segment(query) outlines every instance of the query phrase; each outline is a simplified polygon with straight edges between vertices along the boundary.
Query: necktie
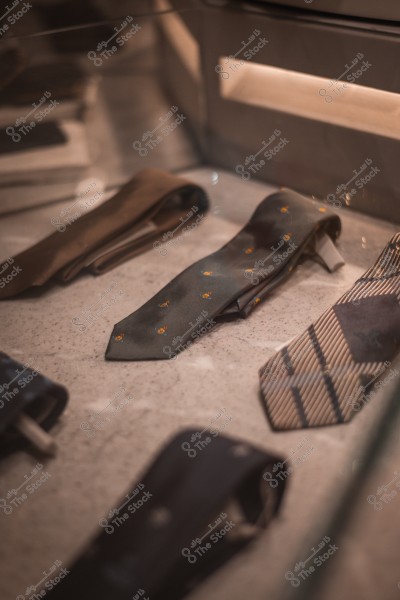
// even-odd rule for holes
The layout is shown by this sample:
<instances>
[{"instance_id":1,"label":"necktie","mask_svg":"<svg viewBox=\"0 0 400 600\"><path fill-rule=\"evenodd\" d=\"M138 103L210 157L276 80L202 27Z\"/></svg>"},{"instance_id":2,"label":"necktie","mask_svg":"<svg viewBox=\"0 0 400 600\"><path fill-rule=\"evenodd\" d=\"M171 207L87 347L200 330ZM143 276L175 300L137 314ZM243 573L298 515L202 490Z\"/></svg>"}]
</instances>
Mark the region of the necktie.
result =
<instances>
[{"instance_id":1,"label":"necktie","mask_svg":"<svg viewBox=\"0 0 400 600\"><path fill-rule=\"evenodd\" d=\"M340 232L340 219L323 205L291 191L281 191L267 198L259 205L248 223L234 238L218 251L195 263L180 274L138 310L115 325L106 353L106 358L113 360L144 360L173 358L208 331L219 321L238 316L245 318L268 293L289 275L302 255L318 247L328 263L336 267L340 262L336 257L337 252L331 238L335 240Z\"/></svg>"},{"instance_id":2,"label":"necktie","mask_svg":"<svg viewBox=\"0 0 400 600\"><path fill-rule=\"evenodd\" d=\"M275 430L299 429L315 426L339 424L350 420L374 394L384 381L374 383L382 375L387 384L396 372L388 370L393 359L400 350L400 233L396 233L390 241L372 267L329 309L299 337L281 350L260 370L261 392L269 420Z\"/></svg>"},{"instance_id":3,"label":"necktie","mask_svg":"<svg viewBox=\"0 0 400 600\"><path fill-rule=\"evenodd\" d=\"M55 447L53 439L45 433L52 427L64 410L68 400L68 392L64 387L50 380L35 369L33 359L28 360L28 364L21 364L0 351L0 455L6 455L20 448L25 448L28 440L44 453L53 454Z\"/></svg>"},{"instance_id":4,"label":"necktie","mask_svg":"<svg viewBox=\"0 0 400 600\"><path fill-rule=\"evenodd\" d=\"M82 597L83 589L88 600L132 600L136 593L152 600L177 600L187 594L193 587L246 546L259 535L279 511L285 484L275 489L263 482L263 473L283 460L242 441L219 435L213 436L206 447L201 447L191 455L187 448L200 432L185 430L175 436L161 451L141 478L104 518L100 519L101 531L70 568L68 574L49 594L50 600L63 600Z\"/></svg>"},{"instance_id":5,"label":"necktie","mask_svg":"<svg viewBox=\"0 0 400 600\"><path fill-rule=\"evenodd\" d=\"M41 286L55 275L64 282L69 281L85 268L98 275L113 268L129 258L143 252L159 240L163 233L168 237L177 228L197 214L197 218L208 209L208 200L204 191L198 186L180 177L154 169L144 169L119 190L117 194L90 212L75 211L72 221L65 217L54 224L58 230L36 244L14 257L13 277L8 272L5 277L0 279L0 299L11 297L24 291L33 286Z\"/></svg>"}]
</instances>

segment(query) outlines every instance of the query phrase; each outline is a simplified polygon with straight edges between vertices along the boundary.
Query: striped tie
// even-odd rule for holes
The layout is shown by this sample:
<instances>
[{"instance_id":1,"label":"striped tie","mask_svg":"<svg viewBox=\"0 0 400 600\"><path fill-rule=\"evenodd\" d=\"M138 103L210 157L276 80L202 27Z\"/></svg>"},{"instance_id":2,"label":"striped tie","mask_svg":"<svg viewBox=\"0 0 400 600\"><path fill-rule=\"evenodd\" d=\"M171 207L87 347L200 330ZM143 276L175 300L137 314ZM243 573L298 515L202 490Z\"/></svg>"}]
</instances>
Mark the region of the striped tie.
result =
<instances>
[{"instance_id":1,"label":"striped tie","mask_svg":"<svg viewBox=\"0 0 400 600\"><path fill-rule=\"evenodd\" d=\"M400 350L400 233L396 233L375 263L333 307L329 309L299 337L270 359L260 371L261 393L272 428L276 430L300 429L315 426L332 425L349 421L375 393L377 389L390 380L398 372L389 368L393 359ZM376 380L382 375L382 381L376 385Z\"/></svg>"}]
</instances>

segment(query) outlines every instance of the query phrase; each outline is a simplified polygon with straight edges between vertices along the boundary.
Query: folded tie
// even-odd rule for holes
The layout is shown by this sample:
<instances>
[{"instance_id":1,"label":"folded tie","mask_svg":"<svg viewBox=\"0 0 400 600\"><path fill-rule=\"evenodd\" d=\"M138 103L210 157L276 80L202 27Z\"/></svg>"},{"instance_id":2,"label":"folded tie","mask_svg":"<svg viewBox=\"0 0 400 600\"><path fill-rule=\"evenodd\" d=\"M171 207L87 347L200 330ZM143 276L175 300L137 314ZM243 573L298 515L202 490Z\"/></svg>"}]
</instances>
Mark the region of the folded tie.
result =
<instances>
[{"instance_id":1,"label":"folded tie","mask_svg":"<svg viewBox=\"0 0 400 600\"><path fill-rule=\"evenodd\" d=\"M276 430L285 430L343 423L349 421L376 392L384 383L388 383L397 373L388 370L392 361L400 350L400 233L396 233L390 241L373 266L329 309L299 337L274 356L260 371L261 393L272 428ZM385 379L374 383L381 375Z\"/></svg>"},{"instance_id":2,"label":"folded tie","mask_svg":"<svg viewBox=\"0 0 400 600\"><path fill-rule=\"evenodd\" d=\"M208 200L204 191L198 186L180 177L154 169L145 169L139 173L119 190L117 194L92 211L83 214L69 224L59 220L57 225L58 230L13 258L15 275L1 282L5 284L0 286L0 299L9 298L24 291L33 286L40 286L57 274L58 278L65 282L70 280L85 268L97 274L107 271L131 257L148 249L162 234L182 225L182 221L188 220L196 214L200 215L207 210Z\"/></svg>"},{"instance_id":3,"label":"folded tie","mask_svg":"<svg viewBox=\"0 0 400 600\"><path fill-rule=\"evenodd\" d=\"M68 392L64 387L50 380L35 369L31 359L28 365L20 363L0 351L0 455L6 455L20 448L25 448L30 441L40 451L47 454L54 454L55 442L46 432L52 427L64 410L68 400Z\"/></svg>"},{"instance_id":4,"label":"folded tie","mask_svg":"<svg viewBox=\"0 0 400 600\"><path fill-rule=\"evenodd\" d=\"M284 490L284 483L275 489L263 481L263 474L283 460L249 444L220 435L210 438L209 444L191 455L186 449L200 432L185 430L174 437L159 454L142 478L131 486L128 492L100 522L102 530L67 572L66 576L49 594L50 600L67 600L84 597L88 600L130 600L141 597L153 600L177 600L187 594L205 578L261 534L278 512Z\"/></svg>"},{"instance_id":5,"label":"folded tie","mask_svg":"<svg viewBox=\"0 0 400 600\"><path fill-rule=\"evenodd\" d=\"M173 358L210 329L219 321L234 317L246 317L268 293L288 276L302 255L310 252L319 254L332 270L342 263L333 243L340 233L341 224L338 216L328 210L323 204L312 201L292 191L281 191L267 198L259 205L247 225L229 242L221 249L195 263L180 274L138 310L115 325L106 353L106 358L113 360L144 360Z\"/></svg>"}]
</instances>

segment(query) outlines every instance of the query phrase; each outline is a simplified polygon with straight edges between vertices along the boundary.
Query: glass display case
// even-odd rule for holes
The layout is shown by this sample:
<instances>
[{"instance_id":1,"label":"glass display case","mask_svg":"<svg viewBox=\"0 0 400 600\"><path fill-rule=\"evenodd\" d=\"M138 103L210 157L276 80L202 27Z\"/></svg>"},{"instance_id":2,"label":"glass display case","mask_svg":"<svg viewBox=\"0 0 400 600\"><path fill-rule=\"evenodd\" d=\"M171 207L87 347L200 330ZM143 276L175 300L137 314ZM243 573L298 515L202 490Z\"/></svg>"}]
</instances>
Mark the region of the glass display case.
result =
<instances>
[{"instance_id":1,"label":"glass display case","mask_svg":"<svg viewBox=\"0 0 400 600\"><path fill-rule=\"evenodd\" d=\"M246 2L199 0L70 0L8 3L0 16L0 264L12 266L12 258L55 231L60 235L111 198L142 169L155 168L181 176L206 190L210 207L202 223L155 244L98 277L87 271L68 283L55 280L0 301L2 351L24 364L30 359L37 369L69 390L69 405L51 432L59 447L55 459L27 451L14 452L0 460L0 519L3 544L0 550L0 598L35 598L36 584L55 560L69 566L99 529L99 523L131 484L139 478L166 440L185 427L207 428L221 409L230 416L223 434L283 457L291 467L282 477L286 483L279 514L256 540L202 582L193 581L188 596L193 600L279 599L394 598L400 594L399 535L395 522L399 511L399 359L390 360L386 372L371 382L366 402L348 423L287 431L273 430L260 400L259 369L312 324L371 267L400 226L398 158L399 154L400 10L395 0L383 3L301 0ZM265 197L282 189L293 189L340 217L342 230L336 245L344 264L331 272L319 261L304 255L288 277L244 319L225 320L174 360L125 362L103 360L113 325L137 309L186 268L218 250L240 232ZM121 388L130 392L131 401L88 436L84 424L107 408ZM399 302L397 298L392 333L397 353L400 348ZM46 475L35 488L26 488L32 470L39 464ZM361 342L386 354L378 334ZM8 273L1 277L0 288L9 285ZM86 587L81 597L92 597Z\"/></svg>"}]
</instances>

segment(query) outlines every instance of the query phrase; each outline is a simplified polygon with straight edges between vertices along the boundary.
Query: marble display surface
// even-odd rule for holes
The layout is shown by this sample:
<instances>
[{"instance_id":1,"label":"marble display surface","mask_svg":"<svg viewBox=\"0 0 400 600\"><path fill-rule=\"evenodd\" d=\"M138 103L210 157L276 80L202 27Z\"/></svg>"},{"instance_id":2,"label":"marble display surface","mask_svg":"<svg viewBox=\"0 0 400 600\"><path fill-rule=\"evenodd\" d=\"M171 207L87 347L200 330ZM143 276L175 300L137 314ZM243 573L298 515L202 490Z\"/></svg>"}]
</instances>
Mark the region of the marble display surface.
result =
<instances>
[{"instance_id":1,"label":"marble display surface","mask_svg":"<svg viewBox=\"0 0 400 600\"><path fill-rule=\"evenodd\" d=\"M307 556L308 540L331 511L338 493L360 458L362 444L385 402L386 389L348 425L283 433L272 433L258 397L258 369L276 350L304 330L368 268L396 229L395 225L341 209L343 232L338 246L347 264L332 275L315 262L307 261L246 319L220 325L173 361L105 362L104 353L114 324L139 307L185 267L219 248L242 228L259 202L275 188L253 180L243 181L233 174L204 167L182 173L207 188L213 206L204 223L161 256L155 248L100 277L84 275L67 286L48 285L44 294L36 291L17 299L0 303L1 350L22 361L32 356L39 370L69 388L69 406L52 433L60 446L56 458L41 461L50 477L9 516L0 511L0 599L11 600L41 578L43 571L57 559L68 564L99 528L99 521L132 486L163 443L182 427L191 426L203 429L223 407L232 418L224 432L286 456L306 437L314 450L291 474L280 516L252 546L221 569L191 595L192 600L260 600L280 598L289 585L283 576L299 556ZM64 202L0 218L1 262L54 230L50 220L70 203ZM0 499L10 490L19 486L39 459L21 451L0 462ZM106 407L123 385L134 399L90 439L81 428L81 423ZM92 305L113 283L121 293L118 300L82 333L71 321ZM380 588L379 577L373 577L361 598L376 599ZM392 570L398 568L394 552Z\"/></svg>"}]
</instances>

